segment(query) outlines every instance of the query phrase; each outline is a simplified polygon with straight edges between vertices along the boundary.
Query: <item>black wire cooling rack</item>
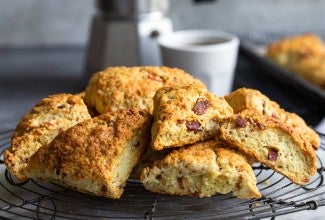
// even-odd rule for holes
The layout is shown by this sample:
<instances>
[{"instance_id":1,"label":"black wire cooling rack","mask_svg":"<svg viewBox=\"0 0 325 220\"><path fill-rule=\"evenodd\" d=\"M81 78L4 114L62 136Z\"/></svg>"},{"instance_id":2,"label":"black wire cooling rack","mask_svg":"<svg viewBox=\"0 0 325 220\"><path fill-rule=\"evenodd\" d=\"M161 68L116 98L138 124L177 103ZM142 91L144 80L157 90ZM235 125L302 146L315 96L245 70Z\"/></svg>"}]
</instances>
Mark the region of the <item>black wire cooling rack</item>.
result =
<instances>
[{"instance_id":1,"label":"black wire cooling rack","mask_svg":"<svg viewBox=\"0 0 325 220\"><path fill-rule=\"evenodd\" d=\"M209 219L257 219L282 215L305 210L313 210L325 204L325 185L324 180L325 164L325 135L321 133L321 146L318 152L318 168L317 173L307 185L301 186L295 185L287 179L264 166L259 164L253 166L258 181L257 185L263 195L261 199L245 200L238 199L230 195L217 195L210 198L199 198L188 196L171 196L147 192L138 181L130 180L121 199L115 200L88 195L64 188L56 184L39 181L29 180L25 182L19 182L7 171L3 161L3 152L10 144L11 130L0 132L0 170L1 174L0 181L0 217L11 219L184 219L188 218Z\"/></svg>"}]
</instances>

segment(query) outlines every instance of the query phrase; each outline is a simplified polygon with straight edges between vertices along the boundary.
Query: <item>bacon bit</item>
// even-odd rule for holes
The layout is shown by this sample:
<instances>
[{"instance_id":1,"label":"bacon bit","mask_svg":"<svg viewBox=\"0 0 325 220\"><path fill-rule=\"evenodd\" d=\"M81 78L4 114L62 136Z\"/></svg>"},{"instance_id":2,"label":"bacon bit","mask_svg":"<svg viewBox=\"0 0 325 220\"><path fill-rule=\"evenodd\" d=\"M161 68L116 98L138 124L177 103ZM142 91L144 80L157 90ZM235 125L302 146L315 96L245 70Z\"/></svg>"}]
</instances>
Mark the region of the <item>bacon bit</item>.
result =
<instances>
[{"instance_id":1,"label":"bacon bit","mask_svg":"<svg viewBox=\"0 0 325 220\"><path fill-rule=\"evenodd\" d=\"M257 125L257 124L252 118L248 118L247 121L251 124L256 127Z\"/></svg>"},{"instance_id":2,"label":"bacon bit","mask_svg":"<svg viewBox=\"0 0 325 220\"><path fill-rule=\"evenodd\" d=\"M269 149L268 156L268 160L271 161L276 161L278 156L278 151L274 149Z\"/></svg>"},{"instance_id":3,"label":"bacon bit","mask_svg":"<svg viewBox=\"0 0 325 220\"><path fill-rule=\"evenodd\" d=\"M266 129L266 126L260 123L257 123L258 128L262 130Z\"/></svg>"},{"instance_id":4,"label":"bacon bit","mask_svg":"<svg viewBox=\"0 0 325 220\"><path fill-rule=\"evenodd\" d=\"M103 193L107 192L107 186L103 185L101 188L101 190Z\"/></svg>"},{"instance_id":5,"label":"bacon bit","mask_svg":"<svg viewBox=\"0 0 325 220\"><path fill-rule=\"evenodd\" d=\"M138 148L140 146L140 142L138 141L137 141L134 146L136 148Z\"/></svg>"},{"instance_id":6,"label":"bacon bit","mask_svg":"<svg viewBox=\"0 0 325 220\"><path fill-rule=\"evenodd\" d=\"M198 198L200 198L201 197L199 192L194 192L192 195Z\"/></svg>"},{"instance_id":7,"label":"bacon bit","mask_svg":"<svg viewBox=\"0 0 325 220\"><path fill-rule=\"evenodd\" d=\"M201 115L205 114L206 110L210 107L210 102L207 100L201 99L203 98L198 98L194 107L193 108L194 113L197 115Z\"/></svg>"},{"instance_id":8,"label":"bacon bit","mask_svg":"<svg viewBox=\"0 0 325 220\"><path fill-rule=\"evenodd\" d=\"M266 106L266 102L264 100L262 105L263 107L262 114L264 115L266 113L265 110Z\"/></svg>"},{"instance_id":9,"label":"bacon bit","mask_svg":"<svg viewBox=\"0 0 325 220\"><path fill-rule=\"evenodd\" d=\"M182 189L186 188L184 187L184 183L183 180L184 182L184 177L178 177L177 180L178 184L181 189Z\"/></svg>"},{"instance_id":10,"label":"bacon bit","mask_svg":"<svg viewBox=\"0 0 325 220\"><path fill-rule=\"evenodd\" d=\"M178 125L179 124L182 124L186 121L182 120L179 120L181 119L177 120Z\"/></svg>"},{"instance_id":11,"label":"bacon bit","mask_svg":"<svg viewBox=\"0 0 325 220\"><path fill-rule=\"evenodd\" d=\"M240 117L236 117L235 119L235 123L237 127L245 128L247 124L246 120Z\"/></svg>"},{"instance_id":12,"label":"bacon bit","mask_svg":"<svg viewBox=\"0 0 325 220\"><path fill-rule=\"evenodd\" d=\"M156 81L163 82L163 79L159 76L155 75L151 73L149 73L148 76L149 79Z\"/></svg>"},{"instance_id":13,"label":"bacon bit","mask_svg":"<svg viewBox=\"0 0 325 220\"><path fill-rule=\"evenodd\" d=\"M273 118L278 119L277 115L274 113L272 113L271 116Z\"/></svg>"},{"instance_id":14,"label":"bacon bit","mask_svg":"<svg viewBox=\"0 0 325 220\"><path fill-rule=\"evenodd\" d=\"M194 131L194 133L196 133L202 131L203 131L203 130L200 123L197 121L186 121L186 123L185 123L188 130L190 131Z\"/></svg>"}]
</instances>

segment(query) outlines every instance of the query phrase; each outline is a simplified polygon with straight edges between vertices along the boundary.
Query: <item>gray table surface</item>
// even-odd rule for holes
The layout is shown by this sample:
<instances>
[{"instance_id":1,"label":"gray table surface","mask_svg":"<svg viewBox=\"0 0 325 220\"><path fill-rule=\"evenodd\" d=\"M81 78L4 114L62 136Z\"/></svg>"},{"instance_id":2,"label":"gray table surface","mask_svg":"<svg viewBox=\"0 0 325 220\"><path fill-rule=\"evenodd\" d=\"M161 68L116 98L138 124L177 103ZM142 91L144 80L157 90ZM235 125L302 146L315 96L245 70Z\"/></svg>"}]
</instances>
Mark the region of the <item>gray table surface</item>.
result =
<instances>
[{"instance_id":1,"label":"gray table surface","mask_svg":"<svg viewBox=\"0 0 325 220\"><path fill-rule=\"evenodd\" d=\"M57 49L35 49L31 50L27 49L1 50L0 55L0 122L2 128L13 128L22 115L32 107L39 100L51 94L66 92L67 93L75 93L82 90L84 86L81 86L84 55L84 50L81 48Z\"/></svg>"}]
</instances>

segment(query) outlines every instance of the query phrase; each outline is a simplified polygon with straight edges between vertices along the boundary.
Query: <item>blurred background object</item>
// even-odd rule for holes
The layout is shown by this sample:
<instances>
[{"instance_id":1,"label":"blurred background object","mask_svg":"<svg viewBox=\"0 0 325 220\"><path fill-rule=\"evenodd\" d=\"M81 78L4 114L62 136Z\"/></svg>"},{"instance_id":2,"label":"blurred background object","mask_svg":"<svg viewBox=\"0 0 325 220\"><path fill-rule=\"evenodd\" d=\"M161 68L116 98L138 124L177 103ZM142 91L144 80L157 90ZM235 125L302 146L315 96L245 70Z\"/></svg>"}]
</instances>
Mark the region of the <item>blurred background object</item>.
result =
<instances>
[{"instance_id":1,"label":"blurred background object","mask_svg":"<svg viewBox=\"0 0 325 220\"><path fill-rule=\"evenodd\" d=\"M93 19L89 36L89 42L87 48L87 52L85 64L85 81L87 82L93 73L104 69L108 66L156 66L161 65L160 51L156 40L160 35L167 34L172 32L172 23L170 19L164 16L169 6L169 0L97 0L97 12Z\"/></svg>"},{"instance_id":2,"label":"blurred background object","mask_svg":"<svg viewBox=\"0 0 325 220\"><path fill-rule=\"evenodd\" d=\"M271 0L267 1L253 0L233 0L225 0L198 2L191 0L170 0L170 5L167 16L172 19L174 30L185 29L203 28L220 29L238 34L253 31L269 31L285 32L313 30L315 31L323 28L325 1L319 0ZM53 1L47 0L0 0L0 47L23 46L28 46L79 45L83 46L88 42L91 22L96 12L96 0L57 0Z\"/></svg>"}]
</instances>

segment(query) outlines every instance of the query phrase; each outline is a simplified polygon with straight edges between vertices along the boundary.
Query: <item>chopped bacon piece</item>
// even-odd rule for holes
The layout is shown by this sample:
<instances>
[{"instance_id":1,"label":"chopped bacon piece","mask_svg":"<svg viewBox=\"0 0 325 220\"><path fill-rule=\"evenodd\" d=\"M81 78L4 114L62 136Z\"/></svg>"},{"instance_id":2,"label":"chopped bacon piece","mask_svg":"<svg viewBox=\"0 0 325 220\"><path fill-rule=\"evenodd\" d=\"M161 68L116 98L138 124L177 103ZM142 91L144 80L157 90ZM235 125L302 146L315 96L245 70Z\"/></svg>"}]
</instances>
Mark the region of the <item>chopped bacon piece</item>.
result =
<instances>
[{"instance_id":1,"label":"chopped bacon piece","mask_svg":"<svg viewBox=\"0 0 325 220\"><path fill-rule=\"evenodd\" d=\"M186 123L185 123L188 130L190 131L194 131L194 133L196 133L202 131L203 131L203 130L200 123L197 121L186 121Z\"/></svg>"},{"instance_id":2,"label":"chopped bacon piece","mask_svg":"<svg viewBox=\"0 0 325 220\"><path fill-rule=\"evenodd\" d=\"M210 107L210 102L207 100L201 99L203 98L198 98L194 107L193 110L196 115L201 115L205 114L206 110Z\"/></svg>"}]
</instances>

